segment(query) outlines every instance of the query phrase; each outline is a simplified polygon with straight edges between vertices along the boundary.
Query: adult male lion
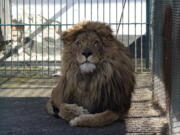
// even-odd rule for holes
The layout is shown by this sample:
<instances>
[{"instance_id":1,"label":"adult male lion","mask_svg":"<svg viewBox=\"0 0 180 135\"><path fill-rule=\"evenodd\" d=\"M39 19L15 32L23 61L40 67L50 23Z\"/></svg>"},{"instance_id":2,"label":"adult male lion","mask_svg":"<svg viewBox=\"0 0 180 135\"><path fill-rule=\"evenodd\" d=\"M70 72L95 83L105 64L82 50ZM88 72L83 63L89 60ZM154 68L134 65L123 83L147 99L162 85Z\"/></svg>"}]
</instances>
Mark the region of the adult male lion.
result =
<instances>
[{"instance_id":1,"label":"adult male lion","mask_svg":"<svg viewBox=\"0 0 180 135\"><path fill-rule=\"evenodd\" d=\"M135 83L134 70L134 66L131 60L129 52L115 37L113 37L111 28L107 25L103 23L97 22L86 22L79 24L68 30L62 33L61 37L64 45L63 47L62 66L62 75L58 84L52 91L52 95L47 104L46 108L49 114L57 114L62 118L70 122L70 125L75 126L88 126L92 127L97 126L102 126L110 124L114 121L119 119L123 119L127 113L130 107L131 103L132 92L133 92Z\"/></svg>"}]
</instances>

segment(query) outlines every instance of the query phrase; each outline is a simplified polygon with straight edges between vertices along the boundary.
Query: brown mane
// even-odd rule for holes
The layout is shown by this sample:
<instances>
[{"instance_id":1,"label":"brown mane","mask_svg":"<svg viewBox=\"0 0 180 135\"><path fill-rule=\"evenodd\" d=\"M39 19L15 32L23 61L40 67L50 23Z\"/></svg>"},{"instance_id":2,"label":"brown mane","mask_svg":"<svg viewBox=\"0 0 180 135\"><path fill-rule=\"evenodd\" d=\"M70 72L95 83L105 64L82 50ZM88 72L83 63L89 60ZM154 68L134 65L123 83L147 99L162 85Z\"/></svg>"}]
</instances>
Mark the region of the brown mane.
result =
<instances>
[{"instance_id":1,"label":"brown mane","mask_svg":"<svg viewBox=\"0 0 180 135\"><path fill-rule=\"evenodd\" d=\"M62 62L62 72L63 76L61 77L60 82L56 88L59 89L59 92L55 91L52 94L60 96L55 96L59 99L52 101L57 107L60 99L66 103L74 103L78 105L88 109L88 111L92 113L99 112L109 109L119 113L123 117L128 111L130 107L131 103L132 91L133 93L135 83L134 70L134 66L128 49L124 47L122 43L117 40L112 34L111 28L107 25L103 23L97 22L85 22L80 24L76 25L72 28L62 33L61 37L64 44ZM92 73L86 74L82 74L79 70L78 66L72 53L71 45L75 40L78 34L82 32L86 32L89 31L94 31L98 35L101 40L103 44L102 50L104 54L99 64L98 65L97 70Z\"/></svg>"}]
</instances>

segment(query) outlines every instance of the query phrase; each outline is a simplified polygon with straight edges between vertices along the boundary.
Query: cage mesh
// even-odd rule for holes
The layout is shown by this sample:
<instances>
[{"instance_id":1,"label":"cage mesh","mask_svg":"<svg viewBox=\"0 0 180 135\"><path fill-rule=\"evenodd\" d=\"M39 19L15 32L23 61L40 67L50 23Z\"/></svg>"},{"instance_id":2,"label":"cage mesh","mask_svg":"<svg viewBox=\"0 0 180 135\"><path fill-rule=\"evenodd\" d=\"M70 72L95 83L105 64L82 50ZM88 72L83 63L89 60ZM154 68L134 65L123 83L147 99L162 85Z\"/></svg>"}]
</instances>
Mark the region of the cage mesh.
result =
<instances>
[{"instance_id":1,"label":"cage mesh","mask_svg":"<svg viewBox=\"0 0 180 135\"><path fill-rule=\"evenodd\" d=\"M180 133L180 78L180 1L178 0L165 0L163 1L155 1L154 3L154 7L153 30L153 37L154 47L153 68L153 72L154 94L154 100L156 100L161 107L167 111L167 107L170 102L170 134L175 134L179 135Z\"/></svg>"},{"instance_id":2,"label":"cage mesh","mask_svg":"<svg viewBox=\"0 0 180 135\"><path fill-rule=\"evenodd\" d=\"M166 16L167 8L168 10L170 6L170 2L167 0L165 1L154 1L153 26L153 43L154 47L153 49L154 53L153 60L153 77L154 95L153 94L154 101L155 101L162 107L164 111L168 108L166 108L167 96L166 87L164 81L165 80L164 73L164 56L166 52L164 48L164 38L168 36L163 34L167 31L164 31L167 24L165 23L168 16ZM171 37L170 34L169 37Z\"/></svg>"},{"instance_id":3,"label":"cage mesh","mask_svg":"<svg viewBox=\"0 0 180 135\"><path fill-rule=\"evenodd\" d=\"M173 26L172 39L173 43L172 54L172 90L171 95L172 93L171 108L171 122L172 134L180 134L180 1L178 0L174 0L172 1L173 11Z\"/></svg>"},{"instance_id":4,"label":"cage mesh","mask_svg":"<svg viewBox=\"0 0 180 135\"><path fill-rule=\"evenodd\" d=\"M149 71L149 35L150 17L149 13L151 1L145 0L79 0L15 0L0 0L0 76L7 77L14 76L27 77L31 76L35 77L48 77L60 70L61 66L61 58L63 50L63 45L60 39L60 33L78 23L84 21L98 21L106 23L110 25L113 31L113 34L127 47L128 47L134 59L136 72L145 72Z\"/></svg>"}]
</instances>

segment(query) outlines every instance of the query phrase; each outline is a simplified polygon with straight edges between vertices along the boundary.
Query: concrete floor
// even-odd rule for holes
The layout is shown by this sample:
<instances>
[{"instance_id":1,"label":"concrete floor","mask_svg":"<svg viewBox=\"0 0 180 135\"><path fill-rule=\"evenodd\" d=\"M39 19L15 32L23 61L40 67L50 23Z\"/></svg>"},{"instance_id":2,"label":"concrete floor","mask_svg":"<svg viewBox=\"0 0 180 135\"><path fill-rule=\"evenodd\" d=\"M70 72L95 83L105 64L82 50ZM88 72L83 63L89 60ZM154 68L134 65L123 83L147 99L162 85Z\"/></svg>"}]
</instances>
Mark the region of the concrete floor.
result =
<instances>
[{"instance_id":1,"label":"concrete floor","mask_svg":"<svg viewBox=\"0 0 180 135\"><path fill-rule=\"evenodd\" d=\"M125 126L124 122L118 122L110 126L105 127L101 128L86 128L74 127L70 127L68 123L64 120L50 116L45 112L44 107L45 104L47 100L47 98L38 97L36 98L0 98L0 120L1 118L0 127L0 135L95 135L93 134L102 135L119 135L119 133L124 134L125 134Z\"/></svg>"},{"instance_id":2,"label":"concrete floor","mask_svg":"<svg viewBox=\"0 0 180 135\"><path fill-rule=\"evenodd\" d=\"M128 118L125 120L126 126L126 133L129 135L167 135L168 133L168 123L166 115L164 115L164 113L155 106L153 105L152 100L152 78L151 74L147 73L142 73L144 74L138 74L136 78L137 82L137 84L134 95L133 96L132 106L129 112Z\"/></svg>"},{"instance_id":3,"label":"concrete floor","mask_svg":"<svg viewBox=\"0 0 180 135\"><path fill-rule=\"evenodd\" d=\"M152 97L152 87L151 74L147 73L137 75L137 86L133 98L133 102L128 116L125 121L120 121L108 126L101 128L90 128L70 127L68 123L61 119L50 116L45 112L44 107L47 100L51 93L52 88L57 84L59 78L48 78L44 79L30 78L18 78L14 77L10 79L4 78L0 80L1 83L0 88L0 135L53 135L115 135L121 135L128 134L137 135L162 134L164 135L167 124L167 120L165 116L162 115L160 110L154 109L151 101Z\"/></svg>"}]
</instances>

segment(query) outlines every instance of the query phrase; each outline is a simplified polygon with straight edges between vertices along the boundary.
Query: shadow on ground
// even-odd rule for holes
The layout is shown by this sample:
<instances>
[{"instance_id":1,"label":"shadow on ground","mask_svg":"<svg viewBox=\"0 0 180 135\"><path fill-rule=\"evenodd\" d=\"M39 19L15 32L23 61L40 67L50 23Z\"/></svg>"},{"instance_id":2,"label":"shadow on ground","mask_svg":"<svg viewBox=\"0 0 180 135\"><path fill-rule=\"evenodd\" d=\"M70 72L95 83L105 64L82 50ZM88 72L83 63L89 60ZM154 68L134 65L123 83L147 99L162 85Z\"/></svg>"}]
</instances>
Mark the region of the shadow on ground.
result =
<instances>
[{"instance_id":1,"label":"shadow on ground","mask_svg":"<svg viewBox=\"0 0 180 135\"><path fill-rule=\"evenodd\" d=\"M74 127L70 127L68 123L64 120L50 116L46 113L44 107L47 100L47 98L37 97L27 98L5 97L1 97L0 100L0 135L125 135L126 129L124 122L117 122L109 126L104 127L100 128L90 128Z\"/></svg>"}]
</instances>

